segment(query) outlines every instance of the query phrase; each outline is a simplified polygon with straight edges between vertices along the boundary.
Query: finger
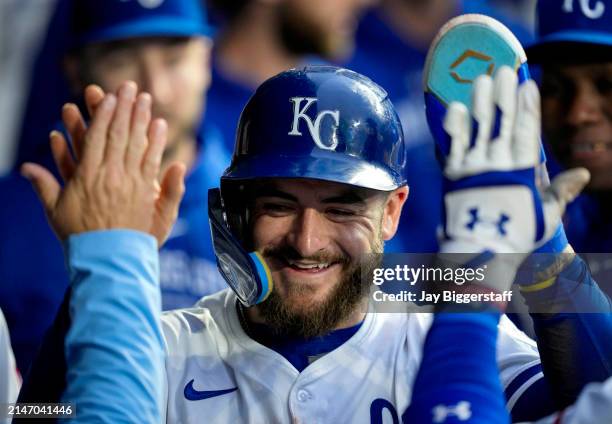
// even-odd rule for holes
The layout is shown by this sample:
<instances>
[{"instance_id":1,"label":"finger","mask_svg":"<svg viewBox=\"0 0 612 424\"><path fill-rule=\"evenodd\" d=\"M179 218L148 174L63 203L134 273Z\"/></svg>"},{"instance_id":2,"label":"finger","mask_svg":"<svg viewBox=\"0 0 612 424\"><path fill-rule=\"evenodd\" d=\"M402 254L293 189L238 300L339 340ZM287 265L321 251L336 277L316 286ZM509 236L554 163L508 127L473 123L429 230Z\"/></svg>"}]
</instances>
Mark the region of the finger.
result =
<instances>
[{"instance_id":1,"label":"finger","mask_svg":"<svg viewBox=\"0 0 612 424\"><path fill-rule=\"evenodd\" d=\"M470 134L471 130L469 120L469 112L464 104L457 102L452 102L449 107L443 123L444 128L451 138L451 143L450 152L447 160L445 172L449 177L455 177L461 174L462 165L469 146Z\"/></svg>"},{"instance_id":2,"label":"finger","mask_svg":"<svg viewBox=\"0 0 612 424\"><path fill-rule=\"evenodd\" d=\"M32 183L33 187L37 194L47 214L51 214L54 209L61 189L59 183L49 171L40 165L32 163L24 163L21 168L21 174Z\"/></svg>"},{"instance_id":3,"label":"finger","mask_svg":"<svg viewBox=\"0 0 612 424\"><path fill-rule=\"evenodd\" d=\"M69 135L74 153L76 158L79 159L82 157L85 135L87 127L80 111L76 105L71 103L63 105L62 112L62 120Z\"/></svg>"},{"instance_id":4,"label":"finger","mask_svg":"<svg viewBox=\"0 0 612 424\"><path fill-rule=\"evenodd\" d=\"M545 229L545 239L550 238L560 223L566 207L568 203L574 200L586 185L590 178L589 172L584 168L575 168L560 174L556 177L542 195L543 204L544 222L548 224Z\"/></svg>"},{"instance_id":5,"label":"finger","mask_svg":"<svg viewBox=\"0 0 612 424\"><path fill-rule=\"evenodd\" d=\"M117 100L115 95L111 94L107 94L95 113L88 131L86 132L82 160L83 165L92 169L97 169L103 158L105 149L107 142L107 136L108 128L116 106Z\"/></svg>"},{"instance_id":6,"label":"finger","mask_svg":"<svg viewBox=\"0 0 612 424\"><path fill-rule=\"evenodd\" d=\"M563 172L553 179L550 188L554 193L557 200L564 209L566 204L574 200L586 186L590 179L590 174L588 170L584 168L576 168Z\"/></svg>"},{"instance_id":7,"label":"finger","mask_svg":"<svg viewBox=\"0 0 612 424\"><path fill-rule=\"evenodd\" d=\"M514 139L512 145L512 154L514 163L520 168L525 168L534 167L539 163L540 155L540 127L541 123L540 112L540 96L536 83L530 80L521 85L518 92L518 101L514 132Z\"/></svg>"},{"instance_id":8,"label":"finger","mask_svg":"<svg viewBox=\"0 0 612 424\"><path fill-rule=\"evenodd\" d=\"M109 129L108 137L109 139L106 147L105 158L106 163L115 165L120 163L123 168L125 152L127 146L132 116L132 111L135 98L137 91L137 87L135 83L131 81L127 81L121 85L118 94L118 101L114 116Z\"/></svg>"},{"instance_id":9,"label":"finger","mask_svg":"<svg viewBox=\"0 0 612 424\"><path fill-rule=\"evenodd\" d=\"M500 113L500 119L499 134L490 144L488 152L489 161L495 169L510 169L512 165L511 147L516 109L518 78L516 72L507 66L503 66L497 72L494 82L494 101L496 108L496 113Z\"/></svg>"},{"instance_id":10,"label":"finger","mask_svg":"<svg viewBox=\"0 0 612 424\"><path fill-rule=\"evenodd\" d=\"M186 170L185 165L177 162L169 166L162 180L160 197L157 202L156 208L158 216L153 230L154 234L158 240L159 245L163 244L178 215L180 203L185 191L184 178Z\"/></svg>"},{"instance_id":11,"label":"finger","mask_svg":"<svg viewBox=\"0 0 612 424\"><path fill-rule=\"evenodd\" d=\"M105 94L100 86L92 84L86 87L84 94L85 103L90 117L94 116L95 111L101 102L104 98Z\"/></svg>"},{"instance_id":12,"label":"finger","mask_svg":"<svg viewBox=\"0 0 612 424\"><path fill-rule=\"evenodd\" d=\"M149 127L151 118L151 96L147 93L141 93L138 97L134 105L134 109L132 123L125 161L126 170L140 170L140 165L148 143L147 136L147 131Z\"/></svg>"},{"instance_id":13,"label":"finger","mask_svg":"<svg viewBox=\"0 0 612 424\"><path fill-rule=\"evenodd\" d=\"M72 178L76 166L69 148L64 136L58 131L52 131L50 134L50 140L52 155L56 165L63 180L65 182Z\"/></svg>"},{"instance_id":14,"label":"finger","mask_svg":"<svg viewBox=\"0 0 612 424\"><path fill-rule=\"evenodd\" d=\"M141 167L144 178L148 180L156 178L159 172L162 157L166 142L167 132L167 124L165 120L161 119L154 119L149 126L148 137L149 143L142 162Z\"/></svg>"},{"instance_id":15,"label":"finger","mask_svg":"<svg viewBox=\"0 0 612 424\"><path fill-rule=\"evenodd\" d=\"M494 115L493 100L493 80L487 75L480 75L474 83L472 104L473 106L473 116L477 124L477 129L475 145L468 153L465 160L467 170L474 172L482 169L486 166L488 146L491 134L491 129Z\"/></svg>"}]
</instances>

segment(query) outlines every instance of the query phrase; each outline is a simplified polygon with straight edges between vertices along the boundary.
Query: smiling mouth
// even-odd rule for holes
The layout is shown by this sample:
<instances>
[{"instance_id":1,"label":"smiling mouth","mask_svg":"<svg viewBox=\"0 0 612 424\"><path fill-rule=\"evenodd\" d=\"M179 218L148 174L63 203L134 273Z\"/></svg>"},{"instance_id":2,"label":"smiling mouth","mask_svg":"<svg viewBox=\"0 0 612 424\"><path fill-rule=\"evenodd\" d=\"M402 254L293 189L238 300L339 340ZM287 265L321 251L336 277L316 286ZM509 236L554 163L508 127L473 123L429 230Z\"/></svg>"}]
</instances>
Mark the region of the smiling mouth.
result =
<instances>
[{"instance_id":1,"label":"smiling mouth","mask_svg":"<svg viewBox=\"0 0 612 424\"><path fill-rule=\"evenodd\" d=\"M336 262L320 262L304 261L288 259L284 259L285 263L292 269L304 272L317 272L325 270L331 266Z\"/></svg>"},{"instance_id":2,"label":"smiling mouth","mask_svg":"<svg viewBox=\"0 0 612 424\"><path fill-rule=\"evenodd\" d=\"M578 154L589 153L597 153L611 151L612 149L612 144L605 142L574 142L571 147L571 151Z\"/></svg>"}]
</instances>

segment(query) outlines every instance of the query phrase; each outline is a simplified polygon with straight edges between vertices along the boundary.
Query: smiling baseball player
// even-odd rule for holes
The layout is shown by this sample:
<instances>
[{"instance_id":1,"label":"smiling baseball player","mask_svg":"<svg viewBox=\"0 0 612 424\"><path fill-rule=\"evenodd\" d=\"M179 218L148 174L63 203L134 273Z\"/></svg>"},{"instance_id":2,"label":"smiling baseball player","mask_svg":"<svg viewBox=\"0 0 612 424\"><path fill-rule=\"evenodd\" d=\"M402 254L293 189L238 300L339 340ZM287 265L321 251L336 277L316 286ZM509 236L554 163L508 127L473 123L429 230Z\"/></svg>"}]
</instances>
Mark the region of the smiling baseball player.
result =
<instances>
[{"instance_id":1,"label":"smiling baseball player","mask_svg":"<svg viewBox=\"0 0 612 424\"><path fill-rule=\"evenodd\" d=\"M200 422L204 416L210 422L398 422L418 388L413 386L431 316L427 314L374 314L361 281L361 268L371 266L364 257L383 250L385 241L393 237L408 190L403 176L410 159L405 157L401 126L386 93L372 81L354 72L334 67L311 67L284 72L262 84L244 109L238 126L236 147L232 162L221 180L220 189L209 192L209 212L214 245L220 269L231 288L201 300L194 308L169 312L161 318L166 348L165 414L167 422ZM79 244L79 272L108 279L137 278L138 269L158 255L146 233L159 234L152 222L141 217L155 213L154 203L146 196L133 199L143 206L126 209L127 204L91 203L105 190L104 185L84 184L74 206L95 214L98 208L120 208L126 220L118 224L81 220L82 214L53 214L54 196L48 196L48 189L60 190L40 168L30 168L29 175L48 209L52 227L56 228L74 220L79 222L68 231L56 231L71 244ZM501 381L513 415L539 417L552 411L546 409L547 390L540 373L540 362L535 344L504 317L500 318L497 357ZM92 124L89 135L110 139L106 155L126 155L126 170L141 140ZM113 120L141 125L135 113L128 119L133 101L119 95ZM122 262L115 261L112 245L130 242L137 249ZM100 161L83 161L73 178L95 175ZM92 231L118 228L132 228L142 232ZM55 143L57 157L68 154ZM150 280L150 273L143 269L141 278Z\"/></svg>"}]
</instances>

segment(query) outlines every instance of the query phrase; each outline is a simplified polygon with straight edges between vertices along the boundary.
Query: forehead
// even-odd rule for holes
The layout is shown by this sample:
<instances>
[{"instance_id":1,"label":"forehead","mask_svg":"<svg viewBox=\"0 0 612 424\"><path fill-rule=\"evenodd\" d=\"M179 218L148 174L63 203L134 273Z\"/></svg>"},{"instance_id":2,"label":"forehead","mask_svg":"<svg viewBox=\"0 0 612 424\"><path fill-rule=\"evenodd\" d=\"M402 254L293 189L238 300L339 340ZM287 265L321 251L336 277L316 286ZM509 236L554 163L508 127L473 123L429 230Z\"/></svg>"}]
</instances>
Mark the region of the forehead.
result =
<instances>
[{"instance_id":1,"label":"forehead","mask_svg":"<svg viewBox=\"0 0 612 424\"><path fill-rule=\"evenodd\" d=\"M552 64L544 67L545 74L554 74L561 75L568 78L598 78L604 76L612 76L612 62L608 62L604 63L574 64Z\"/></svg>"},{"instance_id":2,"label":"forehead","mask_svg":"<svg viewBox=\"0 0 612 424\"><path fill-rule=\"evenodd\" d=\"M157 36L153 37L141 37L109 41L87 45L84 49L84 53L89 56L101 56L115 52L124 51L135 51L149 49L159 49L177 46L184 46L194 39L194 37L174 37Z\"/></svg>"}]
</instances>

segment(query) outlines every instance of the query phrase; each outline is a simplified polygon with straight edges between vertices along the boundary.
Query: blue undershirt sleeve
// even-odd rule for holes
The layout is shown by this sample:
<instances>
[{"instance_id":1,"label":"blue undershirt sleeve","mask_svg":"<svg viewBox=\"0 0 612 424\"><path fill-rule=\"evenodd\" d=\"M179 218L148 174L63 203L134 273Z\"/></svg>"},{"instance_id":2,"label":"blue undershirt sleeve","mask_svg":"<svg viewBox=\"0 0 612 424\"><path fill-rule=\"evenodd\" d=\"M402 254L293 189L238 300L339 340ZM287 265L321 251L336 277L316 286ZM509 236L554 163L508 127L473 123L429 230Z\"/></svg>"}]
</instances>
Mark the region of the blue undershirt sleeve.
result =
<instances>
[{"instance_id":1,"label":"blue undershirt sleeve","mask_svg":"<svg viewBox=\"0 0 612 424\"><path fill-rule=\"evenodd\" d=\"M403 423L509 423L509 415L505 407L505 400L499 376L496 358L497 325L500 317L499 313L486 313L441 313L436 315L427 336L424 347L424 355L414 385L414 391L410 406L402 416Z\"/></svg>"},{"instance_id":2,"label":"blue undershirt sleeve","mask_svg":"<svg viewBox=\"0 0 612 424\"><path fill-rule=\"evenodd\" d=\"M70 237L66 244L66 253L72 288L70 303L70 314L72 322L65 341L66 357L68 368L66 389L61 402L73 402L76 406L77 422L119 423L124 422L161 422L163 392L164 352L160 321L161 302L160 298L157 244L154 238L146 234L129 230L110 230L84 233Z\"/></svg>"}]
</instances>

